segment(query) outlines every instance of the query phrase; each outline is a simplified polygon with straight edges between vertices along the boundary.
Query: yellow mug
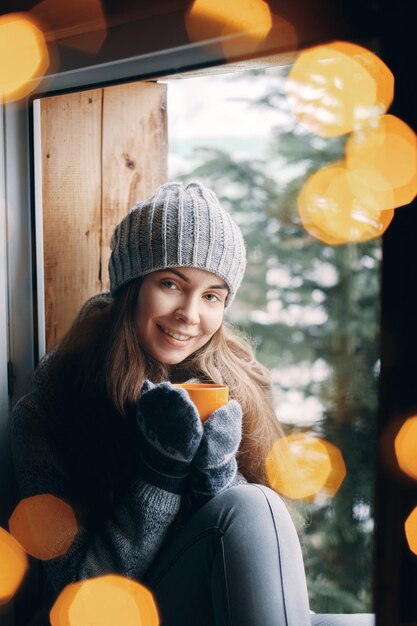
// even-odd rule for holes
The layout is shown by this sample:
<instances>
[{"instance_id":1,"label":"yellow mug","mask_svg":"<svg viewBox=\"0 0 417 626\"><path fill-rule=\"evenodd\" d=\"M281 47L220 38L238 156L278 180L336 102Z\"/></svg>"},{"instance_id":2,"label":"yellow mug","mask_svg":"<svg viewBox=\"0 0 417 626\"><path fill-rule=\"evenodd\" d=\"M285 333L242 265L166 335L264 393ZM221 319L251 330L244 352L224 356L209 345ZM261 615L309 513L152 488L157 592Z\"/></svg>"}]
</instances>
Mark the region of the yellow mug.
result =
<instances>
[{"instance_id":1,"label":"yellow mug","mask_svg":"<svg viewBox=\"0 0 417 626\"><path fill-rule=\"evenodd\" d=\"M202 421L206 420L213 411L227 404L229 397L229 390L226 385L210 384L174 383L173 387L182 387L187 391L192 401L196 406Z\"/></svg>"}]
</instances>

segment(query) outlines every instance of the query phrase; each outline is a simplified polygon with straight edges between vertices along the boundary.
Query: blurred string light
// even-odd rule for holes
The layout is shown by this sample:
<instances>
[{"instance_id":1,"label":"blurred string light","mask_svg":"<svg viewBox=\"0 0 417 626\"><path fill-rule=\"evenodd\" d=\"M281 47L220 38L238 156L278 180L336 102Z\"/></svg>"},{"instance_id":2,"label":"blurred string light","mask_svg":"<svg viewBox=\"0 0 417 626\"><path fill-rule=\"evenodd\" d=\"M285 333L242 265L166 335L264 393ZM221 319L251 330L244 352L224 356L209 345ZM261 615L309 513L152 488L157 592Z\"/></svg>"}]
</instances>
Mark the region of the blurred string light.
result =
<instances>
[{"instance_id":1,"label":"blurred string light","mask_svg":"<svg viewBox=\"0 0 417 626\"><path fill-rule=\"evenodd\" d=\"M49 64L48 50L41 30L24 13L14 13L0 16L0 100L7 102L18 100L26 96L36 88L44 74Z\"/></svg>"},{"instance_id":2,"label":"blurred string light","mask_svg":"<svg viewBox=\"0 0 417 626\"><path fill-rule=\"evenodd\" d=\"M393 217L393 209L381 211L379 207L380 196L377 191L369 190L365 193L354 195L356 173L348 170L343 161L338 161L320 169L308 178L298 197L298 210L304 228L311 234L325 243L331 245L336 245L348 242L357 242L366 241L382 235L389 225Z\"/></svg>"},{"instance_id":3,"label":"blurred string light","mask_svg":"<svg viewBox=\"0 0 417 626\"><path fill-rule=\"evenodd\" d=\"M24 550L16 539L4 529L0 527L0 605L8 603L13 597L19 588L23 580L28 568L28 560Z\"/></svg>"},{"instance_id":4,"label":"blurred string light","mask_svg":"<svg viewBox=\"0 0 417 626\"><path fill-rule=\"evenodd\" d=\"M362 195L368 193L378 194L380 209L392 209L410 203L417 194L417 141L415 133L407 124L397 117L392 115L382 115L376 119L364 124L348 138L345 149L347 168L355 173L356 191Z\"/></svg>"},{"instance_id":5,"label":"blurred string light","mask_svg":"<svg viewBox=\"0 0 417 626\"><path fill-rule=\"evenodd\" d=\"M381 457L383 461L390 473L404 481L405 475L413 480L417 480L417 416L415 415L404 419L404 417L396 417L390 420L385 427L382 432L379 442ZM417 508L416 506L406 519L404 524L405 534L409 548L413 553L417 555Z\"/></svg>"},{"instance_id":6,"label":"blurred string light","mask_svg":"<svg viewBox=\"0 0 417 626\"><path fill-rule=\"evenodd\" d=\"M49 560L63 555L67 552L73 541L78 530L77 520L72 509L66 502L50 494L41 494L24 499L18 504L9 520L9 529L11 533L19 542L28 554L40 560Z\"/></svg>"},{"instance_id":7,"label":"blurred string light","mask_svg":"<svg viewBox=\"0 0 417 626\"><path fill-rule=\"evenodd\" d=\"M29 13L42 26L46 41L55 41L59 38L61 44L92 54L98 53L107 36L107 24L101 0L42 0L33 7Z\"/></svg>"},{"instance_id":8,"label":"blurred string light","mask_svg":"<svg viewBox=\"0 0 417 626\"><path fill-rule=\"evenodd\" d=\"M291 69L286 82L286 89L289 106L296 120L310 131L322 137L333 137L349 133L360 124L386 112L393 100L394 86L394 78L388 67L375 55L365 48L348 42L337 41L307 49L300 53Z\"/></svg>"},{"instance_id":9,"label":"blurred string light","mask_svg":"<svg viewBox=\"0 0 417 626\"><path fill-rule=\"evenodd\" d=\"M409 418L403 423L396 436L394 442L395 455L400 469L409 476L417 480L417 415Z\"/></svg>"},{"instance_id":10,"label":"blurred string light","mask_svg":"<svg viewBox=\"0 0 417 626\"><path fill-rule=\"evenodd\" d=\"M265 465L268 481L271 487L284 496L293 499L300 499L311 500L315 498L326 498L333 497L339 489L346 475L346 467L340 450L335 446L327 441L306 433L296 433L276 440L267 457ZM287 467L283 469L282 458L285 458Z\"/></svg>"},{"instance_id":11,"label":"blurred string light","mask_svg":"<svg viewBox=\"0 0 417 626\"><path fill-rule=\"evenodd\" d=\"M407 541L409 548L413 553L417 555L417 507L415 507L408 517L405 522L405 533Z\"/></svg>"},{"instance_id":12,"label":"blurred string light","mask_svg":"<svg viewBox=\"0 0 417 626\"><path fill-rule=\"evenodd\" d=\"M236 0L229 2L222 0L195 0L190 4L185 17L185 25L189 39L193 42L206 42L212 40L221 39L221 45L224 55L228 58L240 53L245 54L253 53L266 38L273 26L279 31L283 40L295 43L295 32L293 27L285 20L277 16L273 16L267 3L262 0Z\"/></svg>"},{"instance_id":13,"label":"blurred string light","mask_svg":"<svg viewBox=\"0 0 417 626\"><path fill-rule=\"evenodd\" d=\"M384 114L393 101L394 77L384 63L370 51L355 44L339 41L312 48L300 53L289 74L286 86L289 106L296 120L309 131L326 138L350 133L345 148L345 159L324 167L311 175L304 184L298 196L298 210L302 224L310 234L328 245L339 245L351 242L364 242L382 235L393 219L394 209L412 201L417 194L417 142L415 132L396 116Z\"/></svg>"},{"instance_id":14,"label":"blurred string light","mask_svg":"<svg viewBox=\"0 0 417 626\"><path fill-rule=\"evenodd\" d=\"M160 622L157 608L151 592L141 584L128 578L116 575L106 575L72 584L66 587L58 597L50 613L50 626L116 626L158 626Z\"/></svg>"}]
</instances>

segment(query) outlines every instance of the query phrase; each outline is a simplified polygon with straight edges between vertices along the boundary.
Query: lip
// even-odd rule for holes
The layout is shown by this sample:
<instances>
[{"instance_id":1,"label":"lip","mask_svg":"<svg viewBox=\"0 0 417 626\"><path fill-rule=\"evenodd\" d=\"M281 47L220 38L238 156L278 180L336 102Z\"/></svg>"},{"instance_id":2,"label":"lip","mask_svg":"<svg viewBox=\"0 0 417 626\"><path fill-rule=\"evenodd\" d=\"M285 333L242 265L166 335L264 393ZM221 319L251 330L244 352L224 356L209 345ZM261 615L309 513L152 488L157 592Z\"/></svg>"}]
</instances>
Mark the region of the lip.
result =
<instances>
[{"instance_id":1,"label":"lip","mask_svg":"<svg viewBox=\"0 0 417 626\"><path fill-rule=\"evenodd\" d=\"M182 341L168 335L162 330L161 326L157 324L156 327L157 325L158 330L160 330L161 334L170 345L173 345L177 347L183 347L187 346L190 341L193 337L194 336L188 336L190 337L186 340ZM179 333L179 332L175 334L187 334L185 333ZM169 331L172 332L177 332L175 331Z\"/></svg>"}]
</instances>

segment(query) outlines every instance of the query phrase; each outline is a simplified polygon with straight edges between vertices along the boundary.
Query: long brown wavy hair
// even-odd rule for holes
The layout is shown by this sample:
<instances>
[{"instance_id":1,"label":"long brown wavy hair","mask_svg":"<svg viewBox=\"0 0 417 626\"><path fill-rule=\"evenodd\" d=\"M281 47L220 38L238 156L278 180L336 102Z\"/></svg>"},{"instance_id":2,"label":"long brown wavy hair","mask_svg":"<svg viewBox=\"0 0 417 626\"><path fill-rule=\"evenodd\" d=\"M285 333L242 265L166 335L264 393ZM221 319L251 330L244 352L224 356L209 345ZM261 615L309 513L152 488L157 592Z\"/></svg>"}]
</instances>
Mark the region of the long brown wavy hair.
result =
<instances>
[{"instance_id":1,"label":"long brown wavy hair","mask_svg":"<svg viewBox=\"0 0 417 626\"><path fill-rule=\"evenodd\" d=\"M158 362L142 350L136 332L137 299L141 283L140 279L130 283L112 298L88 301L55 351L56 402L54 406L55 430L57 425L61 436L61 452L64 456L71 449L70 440L74 437L74 446L86 441L85 455L91 455L91 440L96 441L95 454L99 455L101 445L102 457L89 465L107 466L108 480L103 489L103 496L126 455L123 446L132 443L131 432L127 430L119 442L119 452L113 466L107 461L114 455L104 434L101 441L97 441L97 432L101 433L108 427L111 434L115 421L122 425L134 412L138 402L142 385L146 378L157 384L162 381L182 382L195 377L201 381L228 385L230 397L239 401L243 412L243 434L238 456L239 470L248 481L268 485L265 469L265 459L275 440L284 435L272 403L272 387L269 372L255 357L255 350L249 337L224 319L220 328L204 346L177 365L169 365ZM85 469L79 469L78 485L84 479ZM68 454L68 459L74 467L74 452ZM101 470L91 477L97 493L95 482ZM62 430L62 419L67 421L67 428ZM115 445L117 438L109 434Z\"/></svg>"}]
</instances>

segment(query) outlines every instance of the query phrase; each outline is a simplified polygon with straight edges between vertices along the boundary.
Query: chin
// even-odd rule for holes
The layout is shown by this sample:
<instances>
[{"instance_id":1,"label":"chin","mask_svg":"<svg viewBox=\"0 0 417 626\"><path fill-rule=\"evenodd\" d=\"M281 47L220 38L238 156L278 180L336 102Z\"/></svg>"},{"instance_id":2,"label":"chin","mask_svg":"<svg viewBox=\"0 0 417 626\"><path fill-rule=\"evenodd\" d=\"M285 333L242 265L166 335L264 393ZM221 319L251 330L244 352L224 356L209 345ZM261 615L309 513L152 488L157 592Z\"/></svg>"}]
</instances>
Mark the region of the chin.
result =
<instances>
[{"instance_id":1,"label":"chin","mask_svg":"<svg viewBox=\"0 0 417 626\"><path fill-rule=\"evenodd\" d=\"M162 364L167 365L176 365L182 362L189 357L191 353L190 354L180 355L182 356L169 355L163 356L165 355L151 355L154 359Z\"/></svg>"},{"instance_id":2,"label":"chin","mask_svg":"<svg viewBox=\"0 0 417 626\"><path fill-rule=\"evenodd\" d=\"M181 360L177 358L176 360L175 358L159 359L159 360L162 364L167 365L176 365L182 362L186 357L185 357L181 359Z\"/></svg>"}]
</instances>

